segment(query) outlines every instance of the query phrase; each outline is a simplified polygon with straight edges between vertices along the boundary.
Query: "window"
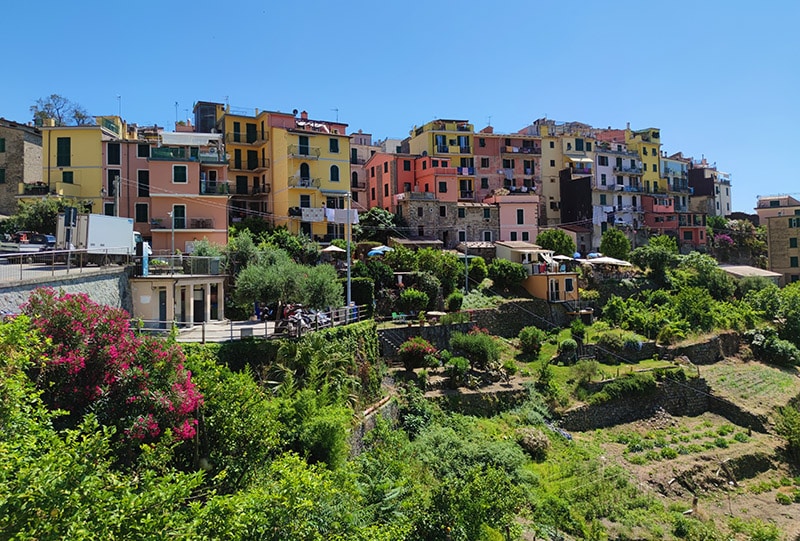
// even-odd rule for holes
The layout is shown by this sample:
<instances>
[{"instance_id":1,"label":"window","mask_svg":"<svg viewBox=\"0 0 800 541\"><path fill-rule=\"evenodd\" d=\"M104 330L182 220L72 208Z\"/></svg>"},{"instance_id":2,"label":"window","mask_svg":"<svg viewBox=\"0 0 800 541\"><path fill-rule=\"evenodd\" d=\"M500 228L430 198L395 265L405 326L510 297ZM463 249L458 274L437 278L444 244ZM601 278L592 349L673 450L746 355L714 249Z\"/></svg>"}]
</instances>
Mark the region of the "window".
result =
<instances>
[{"instance_id":1,"label":"window","mask_svg":"<svg viewBox=\"0 0 800 541\"><path fill-rule=\"evenodd\" d=\"M69 184L73 184L74 182L74 173L71 171L63 171L62 174L62 182Z\"/></svg>"},{"instance_id":2,"label":"window","mask_svg":"<svg viewBox=\"0 0 800 541\"><path fill-rule=\"evenodd\" d=\"M121 147L120 143L108 143L107 148L107 164L112 165L121 165Z\"/></svg>"},{"instance_id":3,"label":"window","mask_svg":"<svg viewBox=\"0 0 800 541\"><path fill-rule=\"evenodd\" d=\"M491 242L492 240L492 232L487 230L483 232L483 241L487 242Z\"/></svg>"},{"instance_id":4,"label":"window","mask_svg":"<svg viewBox=\"0 0 800 541\"><path fill-rule=\"evenodd\" d=\"M0 138L0 152L5 152L5 138Z\"/></svg>"},{"instance_id":5,"label":"window","mask_svg":"<svg viewBox=\"0 0 800 541\"><path fill-rule=\"evenodd\" d=\"M599 156L598 159L598 164L601 166L608 166L609 164L608 157L606 156Z\"/></svg>"},{"instance_id":6,"label":"window","mask_svg":"<svg viewBox=\"0 0 800 541\"><path fill-rule=\"evenodd\" d=\"M525 231L523 231L522 234L522 241L529 241L529 232Z\"/></svg>"},{"instance_id":7,"label":"window","mask_svg":"<svg viewBox=\"0 0 800 541\"><path fill-rule=\"evenodd\" d=\"M115 216L116 212L115 211L115 204L112 202L106 202L103 206L103 211L104 215L109 216Z\"/></svg>"},{"instance_id":8,"label":"window","mask_svg":"<svg viewBox=\"0 0 800 541\"><path fill-rule=\"evenodd\" d=\"M383 165L383 173L388 173L388 162L384 162Z\"/></svg>"},{"instance_id":9,"label":"window","mask_svg":"<svg viewBox=\"0 0 800 541\"><path fill-rule=\"evenodd\" d=\"M186 165L173 165L173 183L188 183L188 169Z\"/></svg>"},{"instance_id":10,"label":"window","mask_svg":"<svg viewBox=\"0 0 800 541\"><path fill-rule=\"evenodd\" d=\"M484 169L489 168L490 161L489 158L481 158L480 165L480 167Z\"/></svg>"},{"instance_id":11,"label":"window","mask_svg":"<svg viewBox=\"0 0 800 541\"><path fill-rule=\"evenodd\" d=\"M550 141L549 143L549 147L552 149L555 148L555 144L554 141Z\"/></svg>"},{"instance_id":12,"label":"window","mask_svg":"<svg viewBox=\"0 0 800 541\"><path fill-rule=\"evenodd\" d=\"M149 188L149 170L137 170L137 193L138 197L150 197Z\"/></svg>"},{"instance_id":13,"label":"window","mask_svg":"<svg viewBox=\"0 0 800 541\"><path fill-rule=\"evenodd\" d=\"M490 219L491 215L490 209L489 208L485 208L484 210L483 208L483 215L484 219Z\"/></svg>"},{"instance_id":14,"label":"window","mask_svg":"<svg viewBox=\"0 0 800 541\"><path fill-rule=\"evenodd\" d=\"M463 208L458 208L457 210L457 214L458 218L465 218L465 209Z\"/></svg>"},{"instance_id":15,"label":"window","mask_svg":"<svg viewBox=\"0 0 800 541\"><path fill-rule=\"evenodd\" d=\"M466 231L461 230L459 231L458 232L458 241L461 242L466 242Z\"/></svg>"},{"instance_id":16,"label":"window","mask_svg":"<svg viewBox=\"0 0 800 541\"><path fill-rule=\"evenodd\" d=\"M691 241L693 238L693 236L692 231L684 231L683 236L683 240Z\"/></svg>"},{"instance_id":17,"label":"window","mask_svg":"<svg viewBox=\"0 0 800 541\"><path fill-rule=\"evenodd\" d=\"M503 168L506 169L513 169L515 166L515 160L513 159L503 159Z\"/></svg>"},{"instance_id":18,"label":"window","mask_svg":"<svg viewBox=\"0 0 800 541\"><path fill-rule=\"evenodd\" d=\"M592 143L587 141L585 144L587 153L588 152L591 151L592 147L591 144Z\"/></svg>"},{"instance_id":19,"label":"window","mask_svg":"<svg viewBox=\"0 0 800 541\"><path fill-rule=\"evenodd\" d=\"M299 200L299 206L302 208L310 208L311 206L311 196L307 194L303 195L300 195Z\"/></svg>"},{"instance_id":20,"label":"window","mask_svg":"<svg viewBox=\"0 0 800 541\"><path fill-rule=\"evenodd\" d=\"M616 181L617 185L623 185L624 183L623 176L619 175L617 176L616 177Z\"/></svg>"},{"instance_id":21,"label":"window","mask_svg":"<svg viewBox=\"0 0 800 541\"><path fill-rule=\"evenodd\" d=\"M57 156L56 165L59 167L67 167L71 165L71 138L67 137L59 137L57 140Z\"/></svg>"},{"instance_id":22,"label":"window","mask_svg":"<svg viewBox=\"0 0 800 541\"><path fill-rule=\"evenodd\" d=\"M607 178L605 173L602 173L601 176L601 185L604 186L607 184Z\"/></svg>"},{"instance_id":23,"label":"window","mask_svg":"<svg viewBox=\"0 0 800 541\"><path fill-rule=\"evenodd\" d=\"M404 160L403 163L403 170L406 171L411 171L411 161L409 160Z\"/></svg>"},{"instance_id":24,"label":"window","mask_svg":"<svg viewBox=\"0 0 800 541\"><path fill-rule=\"evenodd\" d=\"M481 180L481 189L488 189L489 187L488 177L482 177Z\"/></svg>"},{"instance_id":25,"label":"window","mask_svg":"<svg viewBox=\"0 0 800 541\"><path fill-rule=\"evenodd\" d=\"M374 187L372 187L371 190L371 199L374 201L376 198L376 192Z\"/></svg>"},{"instance_id":26,"label":"window","mask_svg":"<svg viewBox=\"0 0 800 541\"><path fill-rule=\"evenodd\" d=\"M442 217L447 217L446 206L440 206L439 209L439 216Z\"/></svg>"},{"instance_id":27,"label":"window","mask_svg":"<svg viewBox=\"0 0 800 541\"><path fill-rule=\"evenodd\" d=\"M642 150L643 155L648 155L648 151L646 147L643 147Z\"/></svg>"},{"instance_id":28,"label":"window","mask_svg":"<svg viewBox=\"0 0 800 541\"><path fill-rule=\"evenodd\" d=\"M329 143L329 151L332 153L339 153L339 140L336 138L330 138Z\"/></svg>"},{"instance_id":29,"label":"window","mask_svg":"<svg viewBox=\"0 0 800 541\"><path fill-rule=\"evenodd\" d=\"M174 229L186 229L186 205L173 205L173 219Z\"/></svg>"},{"instance_id":30,"label":"window","mask_svg":"<svg viewBox=\"0 0 800 541\"><path fill-rule=\"evenodd\" d=\"M375 168L373 165L370 169L370 177L374 178L375 176Z\"/></svg>"},{"instance_id":31,"label":"window","mask_svg":"<svg viewBox=\"0 0 800 541\"><path fill-rule=\"evenodd\" d=\"M309 139L307 136L298 136L298 155L310 155Z\"/></svg>"},{"instance_id":32,"label":"window","mask_svg":"<svg viewBox=\"0 0 800 541\"><path fill-rule=\"evenodd\" d=\"M137 157L142 158L149 158L150 154L150 149L149 144L138 144L137 149Z\"/></svg>"},{"instance_id":33,"label":"window","mask_svg":"<svg viewBox=\"0 0 800 541\"><path fill-rule=\"evenodd\" d=\"M386 184L384 184L384 197L388 197L389 195L389 187L388 183Z\"/></svg>"},{"instance_id":34,"label":"window","mask_svg":"<svg viewBox=\"0 0 800 541\"><path fill-rule=\"evenodd\" d=\"M422 169L425 170L427 169L427 161L423 161L422 164Z\"/></svg>"},{"instance_id":35,"label":"window","mask_svg":"<svg viewBox=\"0 0 800 541\"><path fill-rule=\"evenodd\" d=\"M600 194L600 205L606 205L606 194Z\"/></svg>"},{"instance_id":36,"label":"window","mask_svg":"<svg viewBox=\"0 0 800 541\"><path fill-rule=\"evenodd\" d=\"M121 174L121 171L117 169L109 169L107 172L107 193L110 198L115 196L119 178Z\"/></svg>"},{"instance_id":37,"label":"window","mask_svg":"<svg viewBox=\"0 0 800 541\"><path fill-rule=\"evenodd\" d=\"M330 168L330 180L333 182L339 182L340 179L339 174L339 167L336 165L332 165Z\"/></svg>"},{"instance_id":38,"label":"window","mask_svg":"<svg viewBox=\"0 0 800 541\"><path fill-rule=\"evenodd\" d=\"M448 192L447 191L447 183L444 181L440 181L439 184L439 192L444 193Z\"/></svg>"},{"instance_id":39,"label":"window","mask_svg":"<svg viewBox=\"0 0 800 541\"><path fill-rule=\"evenodd\" d=\"M608 227L608 223L604 221L604 222L601 223L601 233L605 233L607 231Z\"/></svg>"},{"instance_id":40,"label":"window","mask_svg":"<svg viewBox=\"0 0 800 541\"><path fill-rule=\"evenodd\" d=\"M551 167L555 167L556 163L555 165L555 160L550 160L550 165Z\"/></svg>"},{"instance_id":41,"label":"window","mask_svg":"<svg viewBox=\"0 0 800 541\"><path fill-rule=\"evenodd\" d=\"M795 237L789 239L789 247L792 248L797 248L798 246L797 238Z\"/></svg>"},{"instance_id":42,"label":"window","mask_svg":"<svg viewBox=\"0 0 800 541\"><path fill-rule=\"evenodd\" d=\"M517 232L511 232L510 235L510 240L512 241L516 241L517 239Z\"/></svg>"},{"instance_id":43,"label":"window","mask_svg":"<svg viewBox=\"0 0 800 541\"><path fill-rule=\"evenodd\" d=\"M6 182L6 172L4 168L0 168L0 184L5 184Z\"/></svg>"},{"instance_id":44,"label":"window","mask_svg":"<svg viewBox=\"0 0 800 541\"><path fill-rule=\"evenodd\" d=\"M432 167L437 168L435 167L439 167L439 160L435 159L432 159L431 162Z\"/></svg>"},{"instance_id":45,"label":"window","mask_svg":"<svg viewBox=\"0 0 800 541\"><path fill-rule=\"evenodd\" d=\"M519 225L523 225L524 223L524 209L518 209L516 210L516 214L517 224Z\"/></svg>"},{"instance_id":46,"label":"window","mask_svg":"<svg viewBox=\"0 0 800 541\"><path fill-rule=\"evenodd\" d=\"M423 217L423 209L422 207L418 207L417 210L417 216L419 217Z\"/></svg>"},{"instance_id":47,"label":"window","mask_svg":"<svg viewBox=\"0 0 800 541\"><path fill-rule=\"evenodd\" d=\"M485 147L486 144L485 139L486 138L479 138L479 146L481 147Z\"/></svg>"},{"instance_id":48,"label":"window","mask_svg":"<svg viewBox=\"0 0 800 541\"><path fill-rule=\"evenodd\" d=\"M657 172L657 166L656 164L652 164L652 170L653 172Z\"/></svg>"},{"instance_id":49,"label":"window","mask_svg":"<svg viewBox=\"0 0 800 541\"><path fill-rule=\"evenodd\" d=\"M795 268L799 266L798 263L798 257L796 256L791 256L790 259L790 267L795 267Z\"/></svg>"},{"instance_id":50,"label":"window","mask_svg":"<svg viewBox=\"0 0 800 541\"><path fill-rule=\"evenodd\" d=\"M149 222L149 207L147 203L135 203L135 221L139 223L145 223Z\"/></svg>"},{"instance_id":51,"label":"window","mask_svg":"<svg viewBox=\"0 0 800 541\"><path fill-rule=\"evenodd\" d=\"M578 151L584 151L584 140L581 138L576 138L575 141L575 150Z\"/></svg>"}]
</instances>

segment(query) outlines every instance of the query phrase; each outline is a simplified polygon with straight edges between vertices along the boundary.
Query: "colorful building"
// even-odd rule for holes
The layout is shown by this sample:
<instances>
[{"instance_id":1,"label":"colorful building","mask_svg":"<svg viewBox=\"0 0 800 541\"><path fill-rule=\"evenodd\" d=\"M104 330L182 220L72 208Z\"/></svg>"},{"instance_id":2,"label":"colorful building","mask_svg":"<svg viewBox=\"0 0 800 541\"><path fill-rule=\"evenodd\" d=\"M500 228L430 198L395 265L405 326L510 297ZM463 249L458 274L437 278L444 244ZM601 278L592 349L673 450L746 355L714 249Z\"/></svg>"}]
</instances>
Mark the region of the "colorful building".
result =
<instances>
[{"instance_id":1,"label":"colorful building","mask_svg":"<svg viewBox=\"0 0 800 541\"><path fill-rule=\"evenodd\" d=\"M660 161L661 153L660 130L656 128L649 128L641 130L631 131L629 123L625 131L625 141L628 149L637 152L641 161L643 171L642 180L645 193L662 194L667 192L666 182L661 179L660 168L661 163Z\"/></svg>"},{"instance_id":2,"label":"colorful building","mask_svg":"<svg viewBox=\"0 0 800 541\"><path fill-rule=\"evenodd\" d=\"M759 218L759 222L767 227L768 266L769 270L782 275L782 285L794 282L800 281L800 200L788 195L759 197L756 209Z\"/></svg>"},{"instance_id":3,"label":"colorful building","mask_svg":"<svg viewBox=\"0 0 800 541\"><path fill-rule=\"evenodd\" d=\"M40 130L35 127L0 118L0 214L9 215L14 214L17 209L17 197L20 193L32 195L36 192L43 195L47 193L46 188L41 182L42 174L42 138Z\"/></svg>"}]
</instances>

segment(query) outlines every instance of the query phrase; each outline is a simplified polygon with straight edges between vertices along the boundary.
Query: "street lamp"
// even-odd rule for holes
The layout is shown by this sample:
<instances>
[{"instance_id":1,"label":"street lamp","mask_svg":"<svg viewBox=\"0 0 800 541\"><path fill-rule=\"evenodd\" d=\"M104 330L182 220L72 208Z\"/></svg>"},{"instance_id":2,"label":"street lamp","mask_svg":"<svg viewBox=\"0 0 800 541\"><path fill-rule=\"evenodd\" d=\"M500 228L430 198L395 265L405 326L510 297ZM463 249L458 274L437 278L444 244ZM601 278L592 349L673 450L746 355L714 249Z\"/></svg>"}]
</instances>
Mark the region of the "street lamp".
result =
<instances>
[{"instance_id":1,"label":"street lamp","mask_svg":"<svg viewBox=\"0 0 800 541\"><path fill-rule=\"evenodd\" d=\"M175 249L175 223L173 210L167 213L170 218L171 222L171 247L170 258L174 257Z\"/></svg>"}]
</instances>

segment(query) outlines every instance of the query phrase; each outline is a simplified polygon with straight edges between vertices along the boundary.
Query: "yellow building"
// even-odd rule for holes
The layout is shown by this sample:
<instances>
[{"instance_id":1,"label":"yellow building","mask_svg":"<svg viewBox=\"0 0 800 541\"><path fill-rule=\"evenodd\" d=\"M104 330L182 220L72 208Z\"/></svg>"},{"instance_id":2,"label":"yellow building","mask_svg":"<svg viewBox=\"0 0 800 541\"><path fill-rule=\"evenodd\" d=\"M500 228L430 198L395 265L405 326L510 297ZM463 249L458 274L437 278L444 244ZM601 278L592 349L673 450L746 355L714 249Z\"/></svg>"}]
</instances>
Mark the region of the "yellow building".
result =
<instances>
[{"instance_id":1,"label":"yellow building","mask_svg":"<svg viewBox=\"0 0 800 541\"><path fill-rule=\"evenodd\" d=\"M474 126L465 120L438 119L411 130L409 142L409 150L411 154L432 156L436 159L446 159L450 167L456 168L458 186L449 187L448 192L457 194L462 193L475 193L476 185L474 149Z\"/></svg>"},{"instance_id":2,"label":"yellow building","mask_svg":"<svg viewBox=\"0 0 800 541\"><path fill-rule=\"evenodd\" d=\"M93 212L103 212L103 200L108 194L106 179L110 156L106 155L107 146L103 142L128 139L128 126L118 117L96 117L96 125L76 126L55 126L53 121L46 121L42 128L42 182L46 187L48 195L79 199L91 204ZM20 195L25 197L24 186L20 183Z\"/></svg>"},{"instance_id":3,"label":"yellow building","mask_svg":"<svg viewBox=\"0 0 800 541\"><path fill-rule=\"evenodd\" d=\"M649 128L641 130L631 131L629 124L625 131L625 141L629 150L637 151L642 161L644 172L643 177L644 189L646 193L666 193L667 189L667 182L661 178L660 169L660 145L660 130L656 128Z\"/></svg>"}]
</instances>

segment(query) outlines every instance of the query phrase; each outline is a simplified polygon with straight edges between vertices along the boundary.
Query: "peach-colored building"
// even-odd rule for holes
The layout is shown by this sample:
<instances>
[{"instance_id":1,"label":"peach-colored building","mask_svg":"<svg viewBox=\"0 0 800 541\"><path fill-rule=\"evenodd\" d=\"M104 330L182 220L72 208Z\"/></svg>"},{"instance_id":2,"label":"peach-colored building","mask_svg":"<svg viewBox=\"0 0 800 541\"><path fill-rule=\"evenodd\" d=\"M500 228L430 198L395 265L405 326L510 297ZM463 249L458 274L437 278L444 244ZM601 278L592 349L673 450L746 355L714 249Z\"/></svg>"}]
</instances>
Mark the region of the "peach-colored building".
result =
<instances>
[{"instance_id":1,"label":"peach-colored building","mask_svg":"<svg viewBox=\"0 0 800 541\"><path fill-rule=\"evenodd\" d=\"M415 167L416 157L412 155L377 152L366 161L364 168L367 199L365 203L367 208L378 207L393 213L398 212L395 203L395 195L406 192L419 191L415 178Z\"/></svg>"},{"instance_id":2,"label":"peach-colored building","mask_svg":"<svg viewBox=\"0 0 800 541\"><path fill-rule=\"evenodd\" d=\"M677 215L675 212L673 198L666 195L646 195L642 197L642 203L644 211L645 225L651 230L651 234L655 235L664 234L669 232L673 235L677 235L678 223Z\"/></svg>"},{"instance_id":3,"label":"peach-colored building","mask_svg":"<svg viewBox=\"0 0 800 541\"><path fill-rule=\"evenodd\" d=\"M193 242L204 239L223 245L227 243L227 216L228 186L226 155L222 152L222 134L164 132L159 135L160 146L150 148L149 173L149 210L150 234L154 253L168 253L174 250L185 253L193 251Z\"/></svg>"},{"instance_id":4,"label":"peach-colored building","mask_svg":"<svg viewBox=\"0 0 800 541\"><path fill-rule=\"evenodd\" d=\"M516 192L498 193L483 200L486 203L497 204L499 208L499 241L522 241L531 242L535 240L538 234L539 210L539 196L533 193Z\"/></svg>"}]
</instances>

